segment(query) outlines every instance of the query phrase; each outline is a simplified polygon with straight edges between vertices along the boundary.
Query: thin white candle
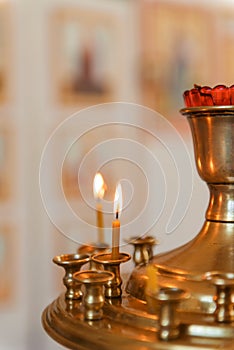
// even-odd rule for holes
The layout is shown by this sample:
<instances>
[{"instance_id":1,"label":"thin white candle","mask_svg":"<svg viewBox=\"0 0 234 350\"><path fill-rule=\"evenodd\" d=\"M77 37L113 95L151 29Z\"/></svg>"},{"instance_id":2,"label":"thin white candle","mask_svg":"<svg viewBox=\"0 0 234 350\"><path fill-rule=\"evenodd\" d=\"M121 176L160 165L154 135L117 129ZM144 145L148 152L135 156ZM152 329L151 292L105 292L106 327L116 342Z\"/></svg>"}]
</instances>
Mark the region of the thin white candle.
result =
<instances>
[{"instance_id":1,"label":"thin white candle","mask_svg":"<svg viewBox=\"0 0 234 350\"><path fill-rule=\"evenodd\" d=\"M115 196L114 201L114 207L115 219L112 223L112 258L113 260L118 259L119 255L120 232L120 223L119 218L121 213L122 207L122 191L121 184L118 184L116 188Z\"/></svg>"}]
</instances>

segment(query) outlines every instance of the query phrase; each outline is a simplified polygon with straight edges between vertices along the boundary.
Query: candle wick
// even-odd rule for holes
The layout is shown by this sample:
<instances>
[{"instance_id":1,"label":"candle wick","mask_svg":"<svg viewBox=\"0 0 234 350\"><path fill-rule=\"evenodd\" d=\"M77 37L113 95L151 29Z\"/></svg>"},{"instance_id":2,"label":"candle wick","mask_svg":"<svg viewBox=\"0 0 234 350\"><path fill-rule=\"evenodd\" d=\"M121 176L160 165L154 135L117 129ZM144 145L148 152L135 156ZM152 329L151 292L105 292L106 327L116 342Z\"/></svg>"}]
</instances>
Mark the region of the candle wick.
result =
<instances>
[{"instance_id":1,"label":"candle wick","mask_svg":"<svg viewBox=\"0 0 234 350\"><path fill-rule=\"evenodd\" d=\"M119 211L117 209L116 214L116 221L119 217Z\"/></svg>"}]
</instances>

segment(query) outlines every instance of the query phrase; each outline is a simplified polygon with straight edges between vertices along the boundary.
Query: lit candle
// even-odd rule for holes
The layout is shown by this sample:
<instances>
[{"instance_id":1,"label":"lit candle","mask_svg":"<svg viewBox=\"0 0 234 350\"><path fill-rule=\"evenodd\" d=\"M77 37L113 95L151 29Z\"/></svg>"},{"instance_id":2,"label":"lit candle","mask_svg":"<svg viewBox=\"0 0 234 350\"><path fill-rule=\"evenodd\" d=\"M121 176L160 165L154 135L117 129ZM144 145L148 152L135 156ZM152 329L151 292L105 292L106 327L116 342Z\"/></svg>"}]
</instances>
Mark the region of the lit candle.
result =
<instances>
[{"instance_id":1,"label":"lit candle","mask_svg":"<svg viewBox=\"0 0 234 350\"><path fill-rule=\"evenodd\" d=\"M103 221L103 216L101 200L103 199L105 192L106 186L103 179L102 175L99 173L97 173L94 178L93 185L93 194L97 201L96 206L96 214L98 233L98 241L99 243L103 243L104 242Z\"/></svg>"},{"instance_id":2,"label":"lit candle","mask_svg":"<svg viewBox=\"0 0 234 350\"><path fill-rule=\"evenodd\" d=\"M119 251L120 231L120 223L119 218L121 213L122 207L122 191L121 184L118 184L116 188L115 196L114 201L114 207L115 219L112 223L112 258L113 260L118 259L119 255Z\"/></svg>"}]
</instances>

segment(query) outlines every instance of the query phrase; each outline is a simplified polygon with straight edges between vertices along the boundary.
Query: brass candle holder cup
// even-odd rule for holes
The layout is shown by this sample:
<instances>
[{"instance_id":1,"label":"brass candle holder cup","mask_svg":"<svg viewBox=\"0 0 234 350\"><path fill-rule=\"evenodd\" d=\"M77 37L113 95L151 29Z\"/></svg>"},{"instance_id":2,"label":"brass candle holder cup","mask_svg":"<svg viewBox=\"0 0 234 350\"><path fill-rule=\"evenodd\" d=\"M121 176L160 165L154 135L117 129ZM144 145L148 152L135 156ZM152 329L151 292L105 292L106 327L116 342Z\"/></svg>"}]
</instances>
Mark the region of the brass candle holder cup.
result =
<instances>
[{"instance_id":1,"label":"brass candle holder cup","mask_svg":"<svg viewBox=\"0 0 234 350\"><path fill-rule=\"evenodd\" d=\"M59 266L63 267L65 270L65 275L63 279L63 282L67 290L66 289L65 298L68 299L79 299L82 297L81 284L74 280L73 275L75 272L79 271L82 266L90 261L90 256L86 254L65 254L63 255L56 256L53 258L53 262Z\"/></svg>"},{"instance_id":2,"label":"brass candle holder cup","mask_svg":"<svg viewBox=\"0 0 234 350\"><path fill-rule=\"evenodd\" d=\"M125 242L134 246L134 249L133 260L136 266L143 264L144 265L149 263L153 256L153 246L159 243L157 241L154 237L150 236L144 236L142 237L132 237L130 238L131 239L125 240Z\"/></svg>"},{"instance_id":3,"label":"brass candle holder cup","mask_svg":"<svg viewBox=\"0 0 234 350\"><path fill-rule=\"evenodd\" d=\"M86 271L81 271L74 274L74 279L79 283L84 284L86 290L83 301L85 310L84 315L85 319L90 321L97 320L101 319L103 315L103 311L102 308L104 304L105 300L104 293L104 285L109 282L111 282L114 278L114 273L107 271L100 271L88 270Z\"/></svg>"},{"instance_id":4,"label":"brass candle holder cup","mask_svg":"<svg viewBox=\"0 0 234 350\"><path fill-rule=\"evenodd\" d=\"M168 341L169 340L177 339L180 335L180 320L178 314L178 307L181 302L184 301L190 297L189 293L182 289L178 288L163 287L159 289L158 293L149 293L149 298L153 300L155 305L155 313L158 314L159 320L158 318L159 326L159 331L158 335L159 339Z\"/></svg>"},{"instance_id":5,"label":"brass candle holder cup","mask_svg":"<svg viewBox=\"0 0 234 350\"><path fill-rule=\"evenodd\" d=\"M216 288L216 295L214 296L214 300L216 304L215 317L216 321L222 323L229 323L234 321L234 273L211 272L207 273L205 278L211 282Z\"/></svg>"},{"instance_id":6,"label":"brass candle holder cup","mask_svg":"<svg viewBox=\"0 0 234 350\"><path fill-rule=\"evenodd\" d=\"M109 248L109 245L105 243L89 243L91 244L87 244L80 246L77 250L78 254L87 254L91 257L90 258L94 255L98 253L102 253L106 252ZM90 270L95 269L93 270L102 269L102 267L100 264L96 264L91 258L90 261Z\"/></svg>"},{"instance_id":7,"label":"brass candle holder cup","mask_svg":"<svg viewBox=\"0 0 234 350\"><path fill-rule=\"evenodd\" d=\"M125 253L119 253L119 258L113 260L111 254L101 253L100 253L93 256L92 259L95 263L103 265L104 269L105 270L114 273L114 279L107 282L105 286L105 296L108 298L117 298L121 296L122 294L122 289L121 287L122 283L122 279L120 273L120 264L128 261L132 258L129 254Z\"/></svg>"}]
</instances>

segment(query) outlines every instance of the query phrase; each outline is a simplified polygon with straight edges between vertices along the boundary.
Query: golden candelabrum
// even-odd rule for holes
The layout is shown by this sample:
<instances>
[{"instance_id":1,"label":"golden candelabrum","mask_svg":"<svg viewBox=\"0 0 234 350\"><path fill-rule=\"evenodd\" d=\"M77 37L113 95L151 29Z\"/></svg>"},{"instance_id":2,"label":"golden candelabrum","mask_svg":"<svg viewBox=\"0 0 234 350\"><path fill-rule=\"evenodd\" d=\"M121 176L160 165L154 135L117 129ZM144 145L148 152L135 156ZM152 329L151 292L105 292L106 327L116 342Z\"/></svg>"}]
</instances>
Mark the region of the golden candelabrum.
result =
<instances>
[{"instance_id":1,"label":"golden candelabrum","mask_svg":"<svg viewBox=\"0 0 234 350\"><path fill-rule=\"evenodd\" d=\"M69 283L75 288L79 288L79 293L62 294L43 311L42 320L43 326L49 335L61 344L70 349L124 350L175 349L234 349L234 148L234 106L213 106L209 107L194 107L181 109L181 113L187 117L192 131L197 169L200 176L208 185L210 192L210 200L206 214L206 220L201 230L193 240L181 247L152 257L152 237L146 237L145 242L135 241L134 261L136 265L123 288L119 264L131 258L126 254L120 253L119 258L113 261L109 252L100 252L90 257L95 264L103 266L99 269L76 272L72 277L76 283ZM65 259L57 257L54 261L62 266L63 259L69 266L68 255ZM81 259L81 265L84 261L84 257L78 255L75 259ZM72 299L72 295L79 296L81 300Z\"/></svg>"}]
</instances>

